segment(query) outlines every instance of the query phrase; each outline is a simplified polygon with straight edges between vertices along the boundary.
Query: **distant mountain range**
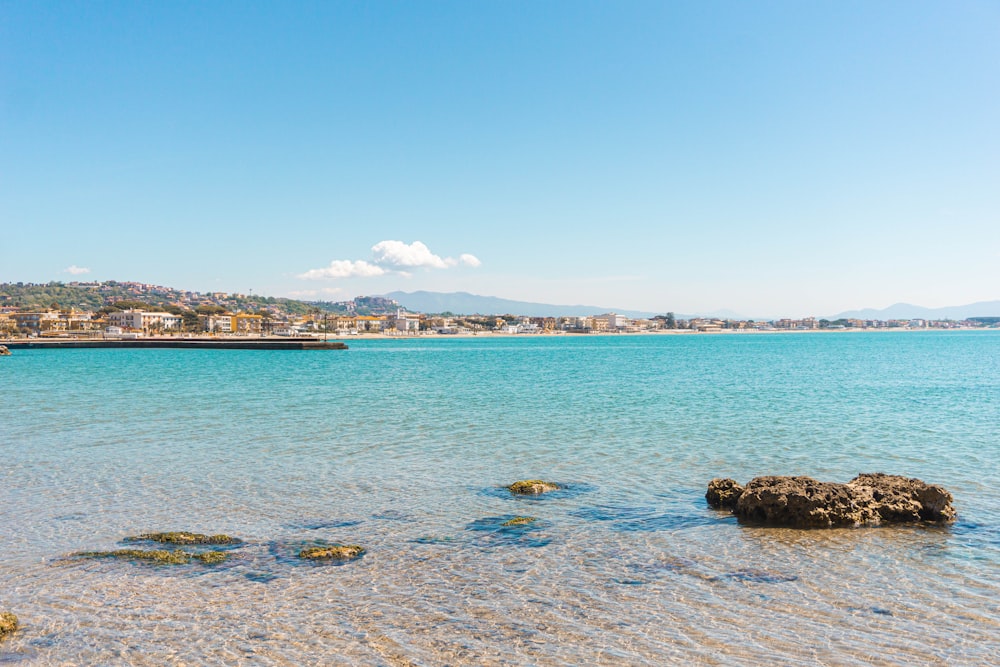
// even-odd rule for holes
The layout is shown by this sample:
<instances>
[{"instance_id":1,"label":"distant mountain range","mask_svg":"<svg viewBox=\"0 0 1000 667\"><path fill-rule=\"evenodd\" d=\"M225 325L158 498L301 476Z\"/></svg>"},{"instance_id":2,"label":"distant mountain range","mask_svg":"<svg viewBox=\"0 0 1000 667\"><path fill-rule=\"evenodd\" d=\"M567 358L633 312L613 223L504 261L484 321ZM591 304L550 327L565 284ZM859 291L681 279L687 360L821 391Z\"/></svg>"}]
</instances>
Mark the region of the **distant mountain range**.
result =
<instances>
[{"instance_id":1,"label":"distant mountain range","mask_svg":"<svg viewBox=\"0 0 1000 667\"><path fill-rule=\"evenodd\" d=\"M585 316L602 314L612 312L634 318L643 318L666 313L655 313L586 305L556 305L519 301L489 296L480 296L464 292L444 293L420 291L410 293L397 291L382 295L387 298L396 300L407 309L425 313L437 313L450 312L455 314L468 315L476 314L485 315L511 314L538 317L550 316L555 317Z\"/></svg>"},{"instance_id":2,"label":"distant mountain range","mask_svg":"<svg viewBox=\"0 0 1000 667\"><path fill-rule=\"evenodd\" d=\"M645 318L666 314L662 312L637 311L605 306L571 305L558 305L519 301L490 296L481 296L464 292L444 293L424 291L409 292L395 291L382 296L396 301L409 310L426 313L439 313L448 312L464 315L478 314L483 315L512 314L536 317L549 316L555 317L596 315L611 312L635 318ZM824 318L832 321L840 318L885 320L896 319L942 319L961 320L971 317L1000 316L1000 300L951 307L931 308L901 303L882 309L865 309L845 312ZM741 315L729 309L694 314L674 313L678 319L690 319L696 317L704 317L724 319L747 319Z\"/></svg>"},{"instance_id":3,"label":"distant mountain range","mask_svg":"<svg viewBox=\"0 0 1000 667\"><path fill-rule=\"evenodd\" d=\"M930 308L904 303L898 303L883 309L866 309L844 312L826 319L834 320L842 318L849 319L868 319L881 320L904 319L949 320L961 320L973 317L983 317L1000 316L1000 300L971 303L966 305L935 308Z\"/></svg>"},{"instance_id":4,"label":"distant mountain range","mask_svg":"<svg viewBox=\"0 0 1000 667\"><path fill-rule=\"evenodd\" d=\"M404 307L414 311L426 313L438 313L449 312L459 315L490 315L511 314L535 317L564 317L597 315L611 312L633 318L649 318L658 315L665 315L666 311L658 312L640 311L604 306L576 305L558 305L519 301L490 296L481 296L464 292L444 293L423 291L409 292L396 291L381 296L397 301ZM715 317L723 319L739 319L736 313L727 310L701 313L697 315L678 313L674 316L679 319L691 319L695 317Z\"/></svg>"}]
</instances>

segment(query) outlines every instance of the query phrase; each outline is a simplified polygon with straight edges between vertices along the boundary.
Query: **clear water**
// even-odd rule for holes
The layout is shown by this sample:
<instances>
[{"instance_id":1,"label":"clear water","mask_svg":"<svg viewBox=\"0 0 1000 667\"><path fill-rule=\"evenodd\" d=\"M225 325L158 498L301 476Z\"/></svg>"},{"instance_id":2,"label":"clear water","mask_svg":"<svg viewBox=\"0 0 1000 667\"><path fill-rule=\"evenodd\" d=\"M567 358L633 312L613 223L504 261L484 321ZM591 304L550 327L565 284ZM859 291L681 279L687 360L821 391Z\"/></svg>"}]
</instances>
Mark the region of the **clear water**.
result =
<instances>
[{"instance_id":1,"label":"clear water","mask_svg":"<svg viewBox=\"0 0 1000 667\"><path fill-rule=\"evenodd\" d=\"M356 340L346 352L143 350L18 351L0 362L0 608L16 612L25 628L0 645L0 664L196 664L523 665L596 664L997 665L1000 640L1000 331L982 332ZM903 474L942 484L954 493L960 520L952 526L801 531L747 527L706 507L703 494L711 477L793 473L844 482L863 470ZM117 548L126 535L163 529L236 534L248 541L226 565L159 567L65 558L74 551ZM302 565L291 556L299 545L318 540L364 544L364 558L341 566ZM548 478L569 488L539 499L514 498L498 487L521 478ZM500 522L520 514L540 519L525 528L503 529Z\"/></svg>"}]
</instances>

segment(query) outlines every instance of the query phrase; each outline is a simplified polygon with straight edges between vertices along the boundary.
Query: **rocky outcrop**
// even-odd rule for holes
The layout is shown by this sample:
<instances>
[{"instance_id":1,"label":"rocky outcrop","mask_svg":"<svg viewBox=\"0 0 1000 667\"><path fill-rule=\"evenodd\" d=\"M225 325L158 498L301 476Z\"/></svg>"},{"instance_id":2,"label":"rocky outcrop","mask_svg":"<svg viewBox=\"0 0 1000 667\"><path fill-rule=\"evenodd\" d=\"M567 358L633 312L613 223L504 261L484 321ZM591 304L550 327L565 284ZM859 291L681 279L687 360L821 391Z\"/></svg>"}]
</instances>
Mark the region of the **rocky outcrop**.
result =
<instances>
[{"instance_id":1,"label":"rocky outcrop","mask_svg":"<svg viewBox=\"0 0 1000 667\"><path fill-rule=\"evenodd\" d=\"M922 521L945 522L954 520L956 516L951 493L939 485L927 484L918 479L880 473L867 473L859 475L848 483L857 495L866 499L870 493L872 507L878 512L881 522L909 522Z\"/></svg>"},{"instance_id":2,"label":"rocky outcrop","mask_svg":"<svg viewBox=\"0 0 1000 667\"><path fill-rule=\"evenodd\" d=\"M18 629L19 625L18 618L13 613L5 612L0 612L0 641L10 634L14 633Z\"/></svg>"},{"instance_id":3,"label":"rocky outcrop","mask_svg":"<svg viewBox=\"0 0 1000 667\"><path fill-rule=\"evenodd\" d=\"M773 525L808 528L816 527L855 526L919 521L948 522L956 517L951 494L941 486L927 484L920 480L880 473L869 473L860 475L847 484L820 481L807 477L768 476L755 478L743 488L731 479L712 479L705 497L713 508L729 509L742 520Z\"/></svg>"},{"instance_id":4,"label":"rocky outcrop","mask_svg":"<svg viewBox=\"0 0 1000 667\"><path fill-rule=\"evenodd\" d=\"M734 509L737 501L740 496L744 491L744 487L738 484L735 480L728 478L717 478L710 481L708 487L706 494L706 499L711 507L718 509Z\"/></svg>"},{"instance_id":5,"label":"rocky outcrop","mask_svg":"<svg viewBox=\"0 0 1000 667\"><path fill-rule=\"evenodd\" d=\"M520 480L506 487L511 493L519 495L537 495L548 492L557 490L561 488L558 484L541 480Z\"/></svg>"}]
</instances>

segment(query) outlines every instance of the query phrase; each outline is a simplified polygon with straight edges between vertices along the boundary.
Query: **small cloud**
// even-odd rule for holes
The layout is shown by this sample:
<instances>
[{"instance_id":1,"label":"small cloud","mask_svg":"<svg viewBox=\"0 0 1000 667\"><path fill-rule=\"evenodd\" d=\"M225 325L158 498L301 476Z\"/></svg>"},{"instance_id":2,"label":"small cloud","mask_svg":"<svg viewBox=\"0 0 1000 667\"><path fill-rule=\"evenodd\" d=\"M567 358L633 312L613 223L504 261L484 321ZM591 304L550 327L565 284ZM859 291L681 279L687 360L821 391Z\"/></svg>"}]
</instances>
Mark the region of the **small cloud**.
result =
<instances>
[{"instance_id":1,"label":"small cloud","mask_svg":"<svg viewBox=\"0 0 1000 667\"><path fill-rule=\"evenodd\" d=\"M328 267L310 270L298 275L298 278L308 280L317 280L356 277L369 277L382 275L387 272L383 268L362 260L355 261L345 260L334 260Z\"/></svg>"},{"instance_id":2,"label":"small cloud","mask_svg":"<svg viewBox=\"0 0 1000 667\"><path fill-rule=\"evenodd\" d=\"M79 267L75 265L72 265L63 270L63 272L73 275L80 275L90 273L91 269L83 267Z\"/></svg>"},{"instance_id":3,"label":"small cloud","mask_svg":"<svg viewBox=\"0 0 1000 667\"><path fill-rule=\"evenodd\" d=\"M424 243L418 241L408 244L393 240L387 240L376 244L372 249L375 263L381 265L388 265L394 267L412 267L447 268L449 262L432 253Z\"/></svg>"},{"instance_id":4,"label":"small cloud","mask_svg":"<svg viewBox=\"0 0 1000 667\"><path fill-rule=\"evenodd\" d=\"M287 293L293 298L306 297L316 296L319 292L316 290L295 290Z\"/></svg>"},{"instance_id":5,"label":"small cloud","mask_svg":"<svg viewBox=\"0 0 1000 667\"><path fill-rule=\"evenodd\" d=\"M327 268L313 269L297 275L298 279L319 280L358 277L371 277L394 273L407 278L413 275L408 269L416 268L445 269L461 265L471 267L481 266L481 261L473 255L465 253L460 255L458 259L449 257L443 258L433 253L424 243L417 241L408 244L398 240L384 240L372 246L372 261L333 260Z\"/></svg>"}]
</instances>

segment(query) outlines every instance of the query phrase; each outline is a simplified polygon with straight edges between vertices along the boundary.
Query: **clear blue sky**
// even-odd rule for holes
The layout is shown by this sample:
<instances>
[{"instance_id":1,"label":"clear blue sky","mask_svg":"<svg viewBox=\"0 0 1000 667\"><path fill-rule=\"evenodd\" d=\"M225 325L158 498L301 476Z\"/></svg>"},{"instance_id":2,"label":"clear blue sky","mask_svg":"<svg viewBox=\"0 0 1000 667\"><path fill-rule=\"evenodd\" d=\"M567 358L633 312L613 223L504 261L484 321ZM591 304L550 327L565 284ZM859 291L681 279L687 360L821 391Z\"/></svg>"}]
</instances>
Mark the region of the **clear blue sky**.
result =
<instances>
[{"instance_id":1,"label":"clear blue sky","mask_svg":"<svg viewBox=\"0 0 1000 667\"><path fill-rule=\"evenodd\" d=\"M906 301L932 307L1000 298L1000 4L994 0L941 2L27 2L0 0L0 281L138 280L186 288L338 300L396 290L462 291L539 302L683 312L728 308L753 317L821 315Z\"/></svg>"}]
</instances>

